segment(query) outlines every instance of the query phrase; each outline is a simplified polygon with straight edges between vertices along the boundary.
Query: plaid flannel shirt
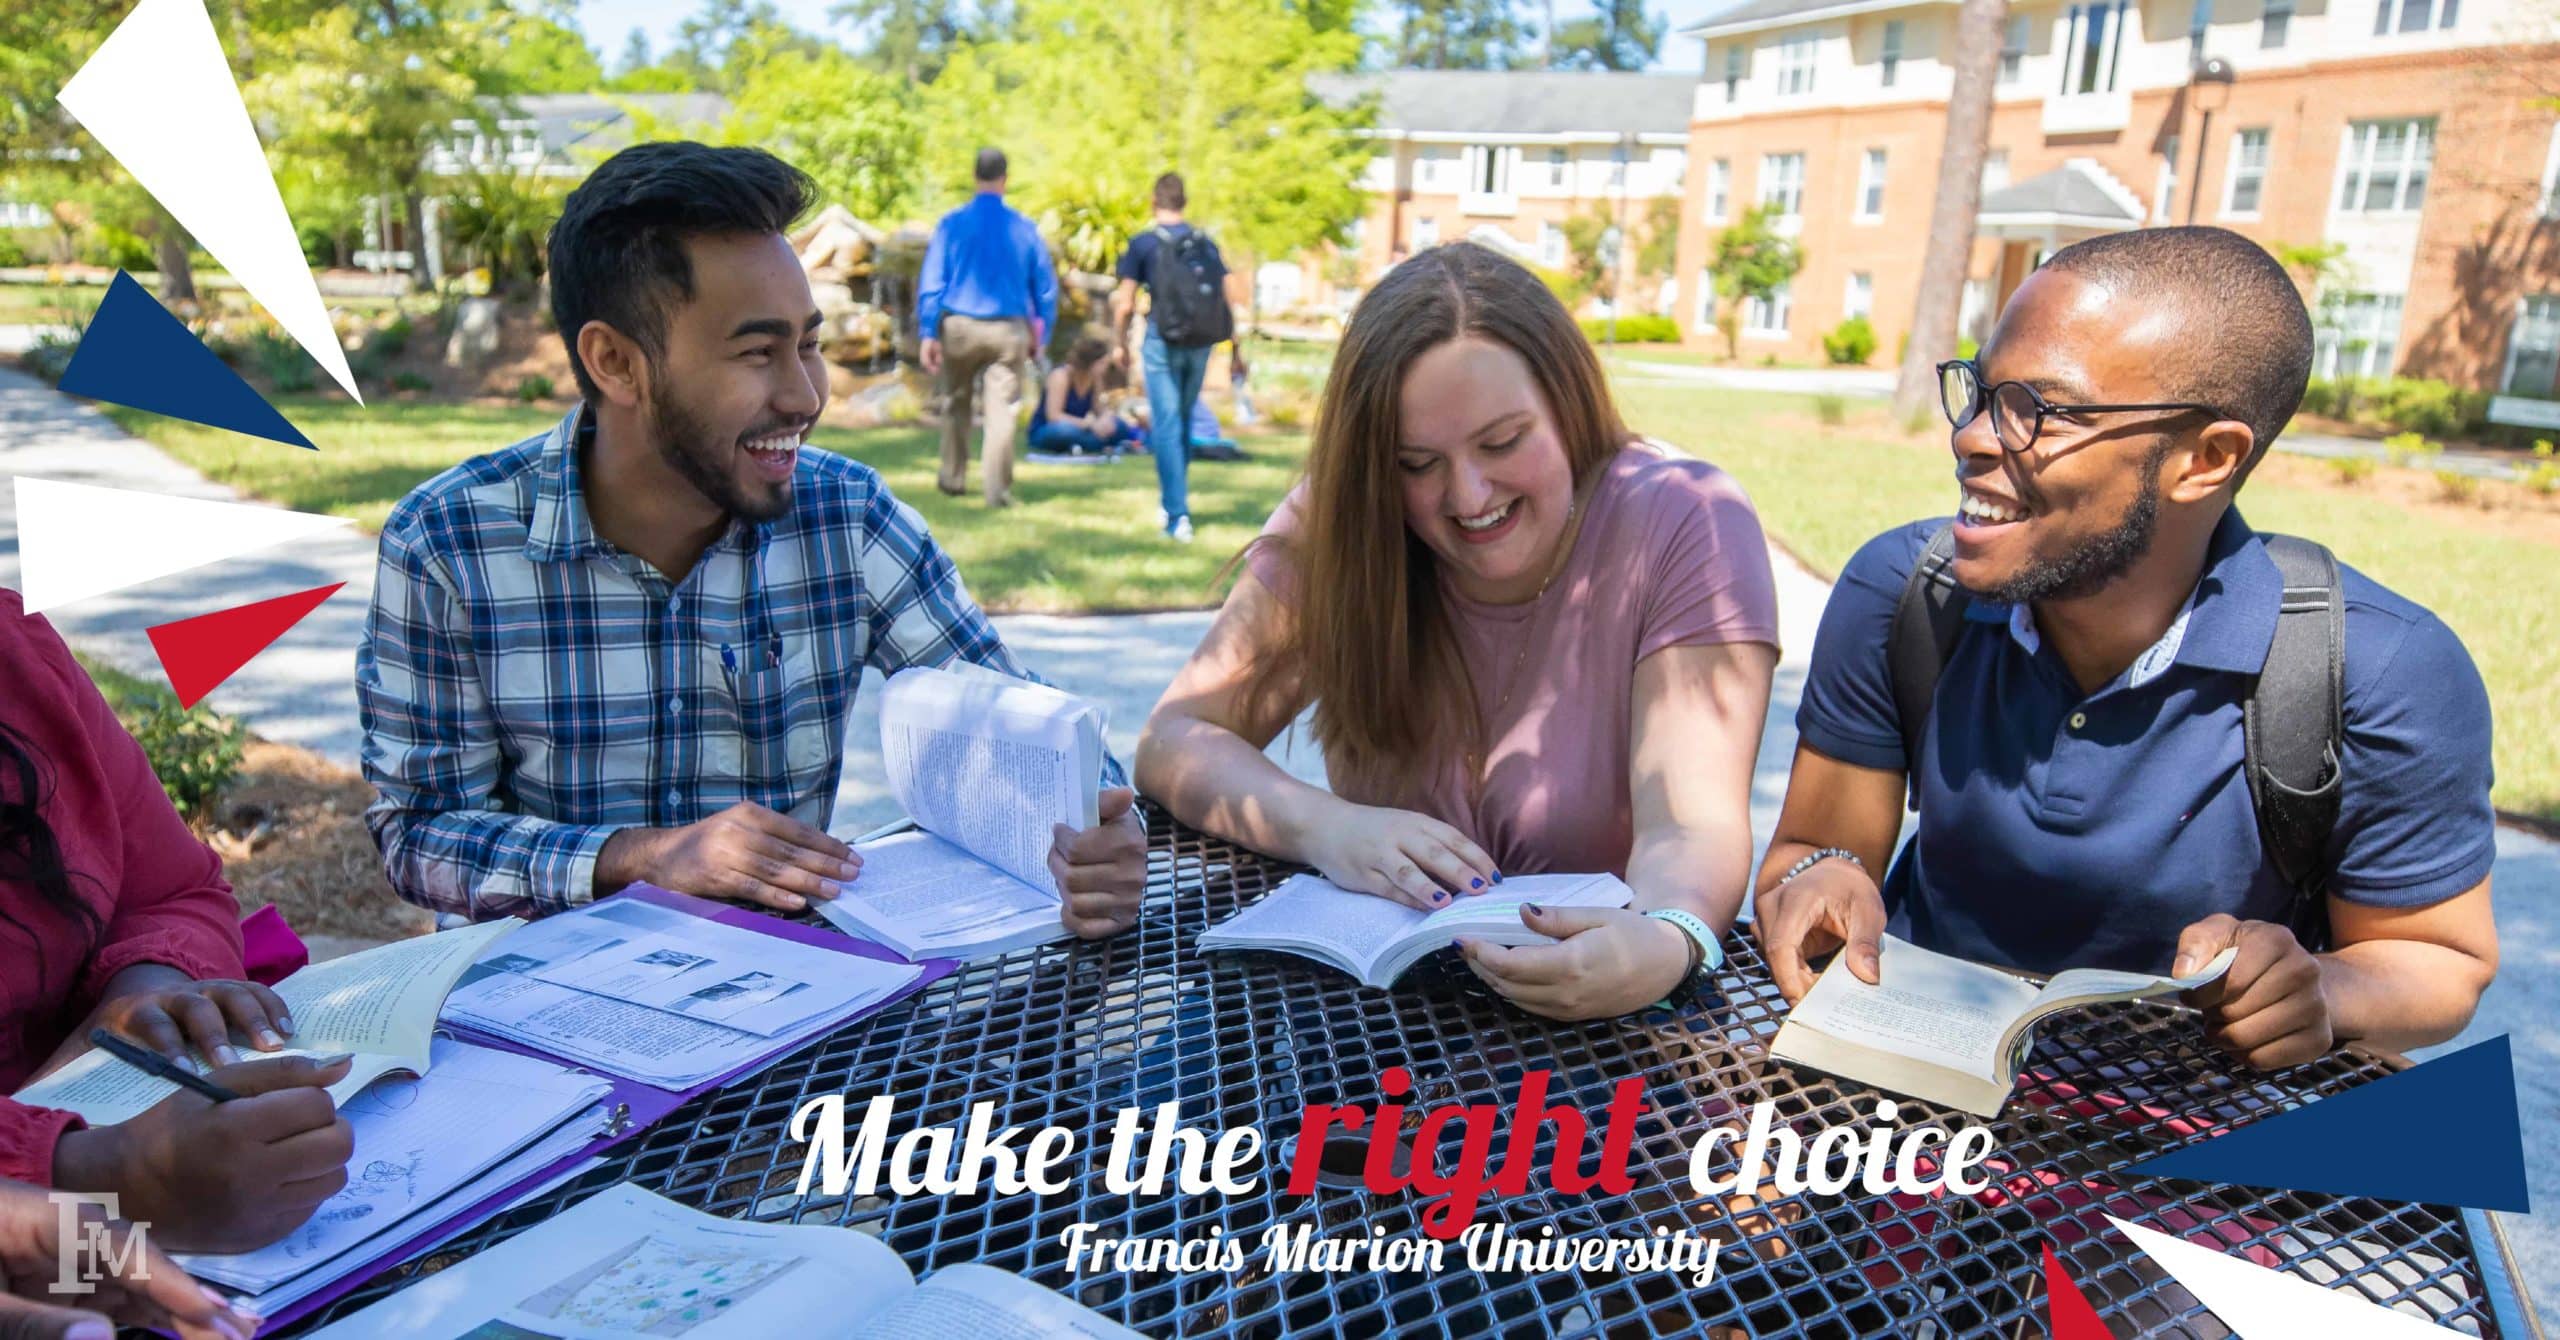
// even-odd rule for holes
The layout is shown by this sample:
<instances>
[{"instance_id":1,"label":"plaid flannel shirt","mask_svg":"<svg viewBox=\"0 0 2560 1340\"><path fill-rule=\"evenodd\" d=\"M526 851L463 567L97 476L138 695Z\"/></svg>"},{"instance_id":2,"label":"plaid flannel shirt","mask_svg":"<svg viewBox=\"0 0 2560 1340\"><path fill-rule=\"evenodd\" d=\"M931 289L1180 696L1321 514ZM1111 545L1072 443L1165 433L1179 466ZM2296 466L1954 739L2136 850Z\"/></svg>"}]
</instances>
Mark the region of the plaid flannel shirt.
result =
<instances>
[{"instance_id":1,"label":"plaid flannel shirt","mask_svg":"<svg viewBox=\"0 0 2560 1340\"><path fill-rule=\"evenodd\" d=\"M792 511L768 524L735 523L678 583L596 535L580 490L578 446L594 433L581 408L544 434L448 470L411 493L391 513L380 537L378 576L356 669L366 775L380 793L366 816L393 889L418 906L477 919L559 911L591 900L598 851L622 827L680 827L749 800L823 829L833 807L849 712L863 672L966 661L1025 675L916 515L865 465L812 448L800 453ZM1106 783L1122 782L1118 762L1106 761Z\"/></svg>"}]
</instances>

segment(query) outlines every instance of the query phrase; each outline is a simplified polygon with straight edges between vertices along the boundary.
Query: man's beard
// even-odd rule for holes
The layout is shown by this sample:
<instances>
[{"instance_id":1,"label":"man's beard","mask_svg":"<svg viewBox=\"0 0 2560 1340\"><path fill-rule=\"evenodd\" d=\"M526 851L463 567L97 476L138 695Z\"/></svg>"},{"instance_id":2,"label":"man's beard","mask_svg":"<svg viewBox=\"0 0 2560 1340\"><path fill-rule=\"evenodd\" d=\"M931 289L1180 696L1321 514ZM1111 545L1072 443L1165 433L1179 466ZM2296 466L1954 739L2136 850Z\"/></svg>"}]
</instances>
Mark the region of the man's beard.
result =
<instances>
[{"instance_id":1,"label":"man's beard","mask_svg":"<svg viewBox=\"0 0 2560 1340\"><path fill-rule=\"evenodd\" d=\"M2140 490L2117 524L2058 559L2030 559L2024 570L1992 590L1974 593L1989 601L2013 605L2049 600L2073 600L2093 595L2126 573L2147 554L2155 539L2160 497L2158 473L2169 446L2165 442L2147 453L2140 469Z\"/></svg>"},{"instance_id":2,"label":"man's beard","mask_svg":"<svg viewBox=\"0 0 2560 1340\"><path fill-rule=\"evenodd\" d=\"M722 444L702 421L680 405L661 379L653 379L649 405L650 424L662 459L702 495L733 517L758 523L776 520L790 511L793 501L791 490L781 489L762 502L749 499L731 469L720 463L724 452L732 463L741 447L734 442ZM749 439L771 430L759 428Z\"/></svg>"}]
</instances>

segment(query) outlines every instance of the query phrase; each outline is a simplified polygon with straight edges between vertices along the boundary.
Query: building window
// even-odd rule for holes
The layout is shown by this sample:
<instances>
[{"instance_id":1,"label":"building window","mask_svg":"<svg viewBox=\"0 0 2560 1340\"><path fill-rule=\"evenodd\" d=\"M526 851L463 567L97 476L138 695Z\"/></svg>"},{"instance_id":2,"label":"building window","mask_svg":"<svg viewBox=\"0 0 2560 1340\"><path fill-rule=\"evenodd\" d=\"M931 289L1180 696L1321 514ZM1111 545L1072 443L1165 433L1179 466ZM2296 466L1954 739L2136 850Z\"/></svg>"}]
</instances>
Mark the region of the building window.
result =
<instances>
[{"instance_id":1,"label":"building window","mask_svg":"<svg viewBox=\"0 0 2560 1340\"><path fill-rule=\"evenodd\" d=\"M2269 130L2264 127L2238 130L2232 138L2230 165L2228 171L2228 191L2223 211L2226 215L2253 216L2259 212L2269 157Z\"/></svg>"},{"instance_id":2,"label":"building window","mask_svg":"<svg viewBox=\"0 0 2560 1340\"><path fill-rule=\"evenodd\" d=\"M1726 218L1729 203L1730 171L1729 159L1717 158L1710 161L1707 178L1704 217L1719 222ZM2555 138L2555 144L2560 144L2560 138Z\"/></svg>"},{"instance_id":3,"label":"building window","mask_svg":"<svg viewBox=\"0 0 2560 1340\"><path fill-rule=\"evenodd\" d=\"M1540 223L1539 228L1537 250L1540 264L1551 268L1562 266L1566 259L1566 241L1563 231L1554 223Z\"/></svg>"},{"instance_id":4,"label":"building window","mask_svg":"<svg viewBox=\"0 0 2560 1340\"><path fill-rule=\"evenodd\" d=\"M2341 184L2337 208L2341 213L2377 213L2416 212L2423 207L2432 158L2432 119L2351 122L2346 129L2341 161Z\"/></svg>"},{"instance_id":5,"label":"building window","mask_svg":"<svg viewBox=\"0 0 2560 1340\"><path fill-rule=\"evenodd\" d=\"M1798 153L1763 155L1759 183L1759 203L1780 217L1796 216L1801 210L1805 155Z\"/></svg>"},{"instance_id":6,"label":"building window","mask_svg":"<svg viewBox=\"0 0 2560 1340\"><path fill-rule=\"evenodd\" d=\"M1745 300L1743 326L1747 333L1765 336L1781 336L1786 333L1791 309L1791 284L1783 283L1775 288L1767 301L1754 297Z\"/></svg>"},{"instance_id":7,"label":"building window","mask_svg":"<svg viewBox=\"0 0 2560 1340\"><path fill-rule=\"evenodd\" d=\"M1981 174L1981 192L1986 195L2005 188L2010 182L2008 154L2004 147L1987 151Z\"/></svg>"},{"instance_id":8,"label":"building window","mask_svg":"<svg viewBox=\"0 0 2560 1340\"><path fill-rule=\"evenodd\" d=\"M2321 320L2315 323L2315 374L2322 377L2354 376L2387 377L2393 369L2402 308L2401 294L2347 294L2321 304Z\"/></svg>"},{"instance_id":9,"label":"building window","mask_svg":"<svg viewBox=\"0 0 2560 1340\"><path fill-rule=\"evenodd\" d=\"M1509 168L1512 151L1503 146L1489 145L1469 145L1466 150L1467 190L1473 193L1497 196L1510 194Z\"/></svg>"},{"instance_id":10,"label":"building window","mask_svg":"<svg viewBox=\"0 0 2560 1340\"><path fill-rule=\"evenodd\" d=\"M1898 78L1898 67L1903 54L1906 24L1901 20L1888 20L1883 28L1880 58L1880 87L1891 88L1895 86Z\"/></svg>"},{"instance_id":11,"label":"building window","mask_svg":"<svg viewBox=\"0 0 2560 1340\"><path fill-rule=\"evenodd\" d=\"M2152 208L2152 223L2159 224L2170 222L2170 216L2175 204L2177 159L2179 155L2180 137L2173 134L2162 137L2158 159L2158 171Z\"/></svg>"},{"instance_id":12,"label":"building window","mask_svg":"<svg viewBox=\"0 0 2560 1340\"><path fill-rule=\"evenodd\" d=\"M1869 272L1850 272L1847 277L1844 298L1844 318L1867 318L1872 316L1873 289L1872 277Z\"/></svg>"},{"instance_id":13,"label":"building window","mask_svg":"<svg viewBox=\"0 0 2560 1340\"><path fill-rule=\"evenodd\" d=\"M1732 104L1738 101L1740 84L1745 74L1746 48L1742 42L1736 41L1726 47L1722 80L1726 104Z\"/></svg>"},{"instance_id":14,"label":"building window","mask_svg":"<svg viewBox=\"0 0 2560 1340\"><path fill-rule=\"evenodd\" d=\"M2505 370L2500 383L2501 393L2540 398L2551 398L2560 379L2560 295L2527 296L2521 305L2511 336Z\"/></svg>"},{"instance_id":15,"label":"building window","mask_svg":"<svg viewBox=\"0 0 2560 1340\"><path fill-rule=\"evenodd\" d=\"M1437 245L1439 241L1439 223L1437 217L1425 217L1415 220L1413 232L1413 246L1416 251Z\"/></svg>"},{"instance_id":16,"label":"building window","mask_svg":"<svg viewBox=\"0 0 2560 1340\"><path fill-rule=\"evenodd\" d=\"M2023 57L2026 52L2028 39L2028 18L2021 14L2014 14L2009 17L2000 56L1998 82L2004 85L2016 83L2021 76Z\"/></svg>"},{"instance_id":17,"label":"building window","mask_svg":"<svg viewBox=\"0 0 2560 1340\"><path fill-rule=\"evenodd\" d=\"M1817 38L1812 34L1790 35L1780 42L1778 50L1777 90L1780 96L1797 96L1811 93L1814 89L1817 48Z\"/></svg>"},{"instance_id":18,"label":"building window","mask_svg":"<svg viewBox=\"0 0 2560 1340\"><path fill-rule=\"evenodd\" d=\"M2378 0L2374 35L2381 36L2395 32L2404 33L2424 32L2432 28L2451 29L2456 23L2459 0Z\"/></svg>"},{"instance_id":19,"label":"building window","mask_svg":"<svg viewBox=\"0 0 2560 1340\"><path fill-rule=\"evenodd\" d=\"M2285 45L2289 34L2289 24L2294 12L2295 0L2265 0L2259 45L2261 49L2279 49Z\"/></svg>"},{"instance_id":20,"label":"building window","mask_svg":"<svg viewBox=\"0 0 2560 1340\"><path fill-rule=\"evenodd\" d=\"M2201 64L2205 58L2206 43L2212 15L2212 0L2193 0L2188 27L2188 62L2191 69Z\"/></svg>"},{"instance_id":21,"label":"building window","mask_svg":"<svg viewBox=\"0 0 2560 1340\"><path fill-rule=\"evenodd\" d=\"M2102 3L2072 5L2064 18L2063 63L2061 92L2066 95L2110 92L2115 88L2119 52L2122 42L2126 8L2124 0L2106 0Z\"/></svg>"},{"instance_id":22,"label":"building window","mask_svg":"<svg viewBox=\"0 0 2560 1340\"><path fill-rule=\"evenodd\" d=\"M1870 148L1865 151L1862 157L1859 177L1857 217L1860 221L1878 221L1882 217L1886 166L1886 151L1881 148Z\"/></svg>"},{"instance_id":23,"label":"building window","mask_svg":"<svg viewBox=\"0 0 2560 1340\"><path fill-rule=\"evenodd\" d=\"M2555 124L2542 178L2540 213L2543 218L2560 218L2560 124Z\"/></svg>"}]
</instances>

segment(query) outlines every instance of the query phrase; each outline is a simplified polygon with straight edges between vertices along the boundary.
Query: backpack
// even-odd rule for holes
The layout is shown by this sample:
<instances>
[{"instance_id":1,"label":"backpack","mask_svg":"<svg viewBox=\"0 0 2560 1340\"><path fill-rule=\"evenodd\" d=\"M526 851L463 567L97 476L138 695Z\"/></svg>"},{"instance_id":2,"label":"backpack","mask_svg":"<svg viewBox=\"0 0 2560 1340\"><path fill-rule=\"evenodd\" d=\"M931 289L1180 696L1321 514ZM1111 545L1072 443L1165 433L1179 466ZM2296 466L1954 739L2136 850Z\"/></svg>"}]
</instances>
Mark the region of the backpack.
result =
<instances>
[{"instance_id":1,"label":"backpack","mask_svg":"<svg viewBox=\"0 0 2560 1340\"><path fill-rule=\"evenodd\" d=\"M1152 299L1150 318L1160 338L1169 346L1187 348L1206 347L1231 339L1234 332L1232 312L1223 289L1227 271L1215 243L1198 229L1185 227L1178 231L1160 225L1155 230L1158 243L1150 259L1147 280Z\"/></svg>"},{"instance_id":2,"label":"backpack","mask_svg":"<svg viewBox=\"0 0 2560 1340\"><path fill-rule=\"evenodd\" d=\"M2271 534L2261 537L2285 584L2278 622L2264 667L2252 685L2244 710L2245 771L2263 845L2279 874L2297 893L2289 924L2305 946L2317 950L2326 944L2326 848L2340 812L2343 733L2344 609L2336 560L2326 547L2297 537ZM1906 581L1888 633L1888 669L1904 745L1907 773L1915 775L1938 678L1965 624L1971 597L1952 577L1952 523L1934 533ZM1917 778L1910 776L1910 809L1918 811Z\"/></svg>"}]
</instances>

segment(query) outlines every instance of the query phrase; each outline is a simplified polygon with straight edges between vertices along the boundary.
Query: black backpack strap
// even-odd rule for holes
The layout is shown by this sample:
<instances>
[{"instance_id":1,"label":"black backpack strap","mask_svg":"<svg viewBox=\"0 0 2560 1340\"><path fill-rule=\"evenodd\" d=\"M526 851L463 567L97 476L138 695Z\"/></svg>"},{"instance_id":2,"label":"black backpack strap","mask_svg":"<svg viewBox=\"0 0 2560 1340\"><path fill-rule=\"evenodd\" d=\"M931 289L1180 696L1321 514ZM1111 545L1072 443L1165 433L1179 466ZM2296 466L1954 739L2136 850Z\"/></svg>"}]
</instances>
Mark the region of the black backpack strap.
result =
<instances>
[{"instance_id":1,"label":"black backpack strap","mask_svg":"<svg viewBox=\"0 0 2560 1340\"><path fill-rule=\"evenodd\" d=\"M2244 708L2247 775L2264 848L2280 875L2297 891L2292 926L2305 945L2318 950L2326 943L2327 848L2341 809L2345 619L2337 562L2328 548L2297 537L2266 534L2262 543L2283 576L2283 601L2270 651Z\"/></svg>"},{"instance_id":2,"label":"black backpack strap","mask_svg":"<svg viewBox=\"0 0 2560 1340\"><path fill-rule=\"evenodd\" d=\"M1953 523L1937 530L1915 561L1897 605L1889 631L1888 666L1904 748L1908 803L1915 812L1919 807L1916 778L1924 732L1942 669L1962 631L1971 598L1952 577Z\"/></svg>"}]
</instances>

